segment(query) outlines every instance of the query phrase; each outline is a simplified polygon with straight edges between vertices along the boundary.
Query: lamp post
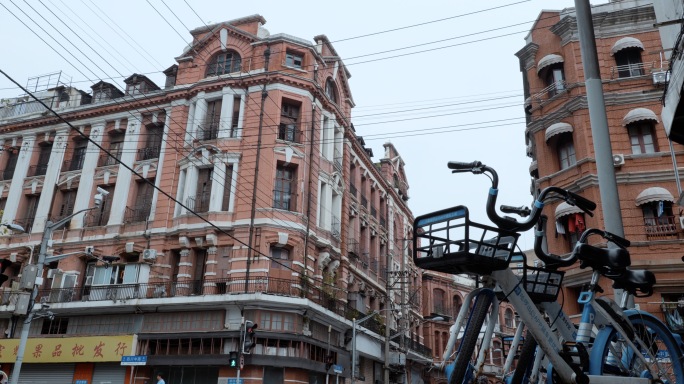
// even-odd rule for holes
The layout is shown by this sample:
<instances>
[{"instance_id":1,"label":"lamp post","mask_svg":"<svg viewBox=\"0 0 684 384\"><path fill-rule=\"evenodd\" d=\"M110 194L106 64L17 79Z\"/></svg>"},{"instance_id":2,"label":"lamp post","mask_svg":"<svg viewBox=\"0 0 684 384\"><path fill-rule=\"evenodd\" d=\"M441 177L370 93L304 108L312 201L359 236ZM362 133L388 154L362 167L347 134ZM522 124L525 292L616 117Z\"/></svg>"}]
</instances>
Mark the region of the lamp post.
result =
<instances>
[{"instance_id":1,"label":"lamp post","mask_svg":"<svg viewBox=\"0 0 684 384\"><path fill-rule=\"evenodd\" d=\"M394 309L383 309L379 310L375 310L366 316L358 320L354 318L352 320L353 325L352 330L352 356L351 379L351 384L355 384L356 374L357 355L356 344L356 330L358 325L369 319L373 316L383 311L397 311ZM388 375L389 349L389 334L387 330L389 329L389 325L386 321L385 354L385 362L386 364L385 369L386 375Z\"/></svg>"},{"instance_id":2,"label":"lamp post","mask_svg":"<svg viewBox=\"0 0 684 384\"><path fill-rule=\"evenodd\" d=\"M38 291L38 286L42 284L42 274L47 255L48 248L52 240L52 235L55 230L61 228L66 224L74 217L84 212L96 209L100 207L107 192L98 187L98 193L94 197L94 207L83 209L59 220L54 222L48 220L43 233L38 258L36 265L37 276L34 282L31 294L29 299L28 314L21 331L20 340L17 352L17 357L12 372L10 384L17 384L19 379L31 323L35 314L33 309Z\"/></svg>"}]
</instances>

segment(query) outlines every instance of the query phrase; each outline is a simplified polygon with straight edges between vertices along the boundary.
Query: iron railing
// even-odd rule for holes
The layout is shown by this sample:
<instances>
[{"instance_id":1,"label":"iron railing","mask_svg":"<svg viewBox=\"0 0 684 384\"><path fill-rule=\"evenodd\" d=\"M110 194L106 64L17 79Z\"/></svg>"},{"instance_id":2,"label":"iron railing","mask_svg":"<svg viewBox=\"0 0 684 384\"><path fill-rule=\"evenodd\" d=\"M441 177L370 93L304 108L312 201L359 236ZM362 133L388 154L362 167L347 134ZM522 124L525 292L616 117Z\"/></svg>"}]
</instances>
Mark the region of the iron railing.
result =
<instances>
[{"instance_id":1,"label":"iron railing","mask_svg":"<svg viewBox=\"0 0 684 384\"><path fill-rule=\"evenodd\" d=\"M663 216L656 218L644 218L646 232L647 238L662 237L666 237L677 236L679 232L679 222L678 217L670 216Z\"/></svg>"},{"instance_id":2,"label":"iron railing","mask_svg":"<svg viewBox=\"0 0 684 384\"><path fill-rule=\"evenodd\" d=\"M335 169L339 172L342 172L342 166L343 158L342 154L339 150L335 149L334 152L334 165Z\"/></svg>"},{"instance_id":3,"label":"iron railing","mask_svg":"<svg viewBox=\"0 0 684 384\"><path fill-rule=\"evenodd\" d=\"M41 164L30 166L28 172L28 176L30 177L37 176L41 176L45 175L47 170L48 165L47 163L45 164Z\"/></svg>"},{"instance_id":4,"label":"iron railing","mask_svg":"<svg viewBox=\"0 0 684 384\"><path fill-rule=\"evenodd\" d=\"M357 193L357 189L354 183L350 183L350 187L349 190L350 194L354 197L356 197Z\"/></svg>"},{"instance_id":5,"label":"iron railing","mask_svg":"<svg viewBox=\"0 0 684 384\"><path fill-rule=\"evenodd\" d=\"M209 212L210 193L204 192L206 193L201 193L197 195L188 197L186 203L189 210L197 212Z\"/></svg>"},{"instance_id":6,"label":"iron railing","mask_svg":"<svg viewBox=\"0 0 684 384\"><path fill-rule=\"evenodd\" d=\"M0 107L0 119L3 119L28 114L47 111L47 109L41 103L37 101L32 100L30 101L18 101L13 104L5 105ZM51 108L54 97L50 97L40 100Z\"/></svg>"},{"instance_id":7,"label":"iron railing","mask_svg":"<svg viewBox=\"0 0 684 384\"><path fill-rule=\"evenodd\" d=\"M120 159L120 153L113 153L114 157L111 156L107 154L101 155L98 160L98 167L117 165L118 163L115 159L115 157Z\"/></svg>"},{"instance_id":8,"label":"iron railing","mask_svg":"<svg viewBox=\"0 0 684 384\"><path fill-rule=\"evenodd\" d=\"M666 71L668 67L668 62L661 63L659 62L648 62L644 63L638 63L615 66L612 66L610 70L611 79L620 78L628 78L644 76L652 72L662 71Z\"/></svg>"},{"instance_id":9,"label":"iron railing","mask_svg":"<svg viewBox=\"0 0 684 384\"><path fill-rule=\"evenodd\" d=\"M556 81L531 97L539 103L540 103L557 95L567 90L567 83L564 81Z\"/></svg>"},{"instance_id":10,"label":"iron railing","mask_svg":"<svg viewBox=\"0 0 684 384\"><path fill-rule=\"evenodd\" d=\"M336 238L339 239L341 235L341 223L340 219L334 216L332 218L331 230L331 234Z\"/></svg>"},{"instance_id":11,"label":"iron railing","mask_svg":"<svg viewBox=\"0 0 684 384\"><path fill-rule=\"evenodd\" d=\"M84 227L92 227L103 226L107 224L109 216L109 211L108 209L102 212L95 212L97 213L88 212L85 214L84 223Z\"/></svg>"},{"instance_id":12,"label":"iron railing","mask_svg":"<svg viewBox=\"0 0 684 384\"><path fill-rule=\"evenodd\" d=\"M371 211L371 216L375 218L377 218L377 209L373 206L371 205L370 209Z\"/></svg>"},{"instance_id":13,"label":"iron railing","mask_svg":"<svg viewBox=\"0 0 684 384\"><path fill-rule=\"evenodd\" d=\"M137 155L136 159L137 161L154 159L159 158L159 156L161 152L161 146L155 146L151 147L141 148L137 150Z\"/></svg>"},{"instance_id":14,"label":"iron railing","mask_svg":"<svg viewBox=\"0 0 684 384\"><path fill-rule=\"evenodd\" d=\"M197 131L196 139L203 140L213 140L218 138L218 134L219 126L218 121L213 123L198 126Z\"/></svg>"},{"instance_id":15,"label":"iron railing","mask_svg":"<svg viewBox=\"0 0 684 384\"><path fill-rule=\"evenodd\" d=\"M80 156L73 158L74 159L64 161L63 167L62 168L62 172L73 171L81 170L83 168L83 164L85 159L85 156Z\"/></svg>"},{"instance_id":16,"label":"iron railing","mask_svg":"<svg viewBox=\"0 0 684 384\"><path fill-rule=\"evenodd\" d=\"M128 207L125 208L124 219L124 223L142 222L147 220L150 214L151 210L151 201L143 201L145 202L140 202L140 204L132 208Z\"/></svg>"},{"instance_id":17,"label":"iron railing","mask_svg":"<svg viewBox=\"0 0 684 384\"><path fill-rule=\"evenodd\" d=\"M368 207L368 200L364 194L361 194L361 206L362 206L367 209Z\"/></svg>"},{"instance_id":18,"label":"iron railing","mask_svg":"<svg viewBox=\"0 0 684 384\"><path fill-rule=\"evenodd\" d=\"M381 215L379 219L379 220L381 227L386 228L386 220L385 216L383 216Z\"/></svg>"}]
</instances>

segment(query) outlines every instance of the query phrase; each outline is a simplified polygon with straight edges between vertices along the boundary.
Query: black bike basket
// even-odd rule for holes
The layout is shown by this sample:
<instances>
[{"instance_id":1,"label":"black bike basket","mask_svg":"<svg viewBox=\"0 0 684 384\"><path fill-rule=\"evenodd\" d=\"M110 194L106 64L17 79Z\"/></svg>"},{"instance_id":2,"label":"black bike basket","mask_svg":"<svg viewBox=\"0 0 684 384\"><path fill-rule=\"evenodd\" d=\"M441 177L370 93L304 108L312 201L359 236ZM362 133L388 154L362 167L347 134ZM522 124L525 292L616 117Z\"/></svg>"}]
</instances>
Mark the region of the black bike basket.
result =
<instances>
[{"instance_id":1,"label":"black bike basket","mask_svg":"<svg viewBox=\"0 0 684 384\"><path fill-rule=\"evenodd\" d=\"M469 220L468 209L464 206L457 206L452 208L442 210L417 217L414 222L413 255L415 265L420 268L453 274L466 274L487 275L493 271L506 269L516 246L519 234L501 229L476 223Z\"/></svg>"},{"instance_id":2,"label":"black bike basket","mask_svg":"<svg viewBox=\"0 0 684 384\"><path fill-rule=\"evenodd\" d=\"M556 301L565 272L563 271L553 270L544 268L525 266L524 269L524 287L533 302L537 303L546 302L551 302Z\"/></svg>"}]
</instances>

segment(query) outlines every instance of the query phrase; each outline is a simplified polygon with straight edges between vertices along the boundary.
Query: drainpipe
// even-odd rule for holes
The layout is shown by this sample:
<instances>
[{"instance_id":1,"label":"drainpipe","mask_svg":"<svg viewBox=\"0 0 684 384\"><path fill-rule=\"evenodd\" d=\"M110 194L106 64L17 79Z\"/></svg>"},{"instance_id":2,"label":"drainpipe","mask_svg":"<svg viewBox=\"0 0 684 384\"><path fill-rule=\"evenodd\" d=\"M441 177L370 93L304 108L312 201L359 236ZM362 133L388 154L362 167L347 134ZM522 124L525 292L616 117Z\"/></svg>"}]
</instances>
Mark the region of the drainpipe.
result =
<instances>
[{"instance_id":1,"label":"drainpipe","mask_svg":"<svg viewBox=\"0 0 684 384\"><path fill-rule=\"evenodd\" d=\"M258 137L255 166L255 173L253 183L253 193L251 205L250 225L249 229L248 250L246 268L244 292L248 294L250 268L253 249L253 240L257 190L261 146L265 100L268 95L266 88L267 83L265 79L261 96L261 102L259 120ZM265 72L267 74L270 55L270 47L269 47L264 51L265 67Z\"/></svg>"}]
</instances>

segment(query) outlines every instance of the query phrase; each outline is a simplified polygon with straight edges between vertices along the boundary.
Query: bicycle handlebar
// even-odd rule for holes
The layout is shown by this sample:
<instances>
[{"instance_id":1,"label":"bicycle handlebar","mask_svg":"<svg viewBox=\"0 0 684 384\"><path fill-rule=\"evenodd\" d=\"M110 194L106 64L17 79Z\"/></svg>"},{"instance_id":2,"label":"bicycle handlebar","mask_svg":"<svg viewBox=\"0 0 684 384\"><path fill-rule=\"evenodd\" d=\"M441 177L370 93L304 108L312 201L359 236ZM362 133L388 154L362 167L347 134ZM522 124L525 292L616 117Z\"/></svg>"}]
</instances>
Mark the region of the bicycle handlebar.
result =
<instances>
[{"instance_id":1,"label":"bicycle handlebar","mask_svg":"<svg viewBox=\"0 0 684 384\"><path fill-rule=\"evenodd\" d=\"M547 219L546 215L542 215L539 220L535 233L534 251L537 257L545 263L547 267L554 268L570 266L575 263L578 257L577 251L580 245L586 244L589 236L596 234L609 241L617 245L621 248L626 248L630 246L631 242L624 238L609 232L595 228L590 228L584 231L578 240L572 252L568 256L564 257L546 252L542 249L542 245Z\"/></svg>"},{"instance_id":2,"label":"bicycle handlebar","mask_svg":"<svg viewBox=\"0 0 684 384\"><path fill-rule=\"evenodd\" d=\"M544 206L544 200L552 193L559 196L569 204L577 206L591 216L593 215L592 211L596 208L596 204L589 200L576 194L561 188L552 186L546 188L542 191L529 212L529 218L521 221L509 216L500 216L496 210L496 203L498 192L498 175L494 169L483 164L479 161L467 162L457 162L453 161L448 163L448 168L455 172L470 172L474 174L487 174L490 176L492 185L489 192L486 207L487 216L492 222L500 228L517 232L522 232L534 227L540 216ZM524 210L507 206L502 206L502 211L506 213L517 213L524 212Z\"/></svg>"}]
</instances>

